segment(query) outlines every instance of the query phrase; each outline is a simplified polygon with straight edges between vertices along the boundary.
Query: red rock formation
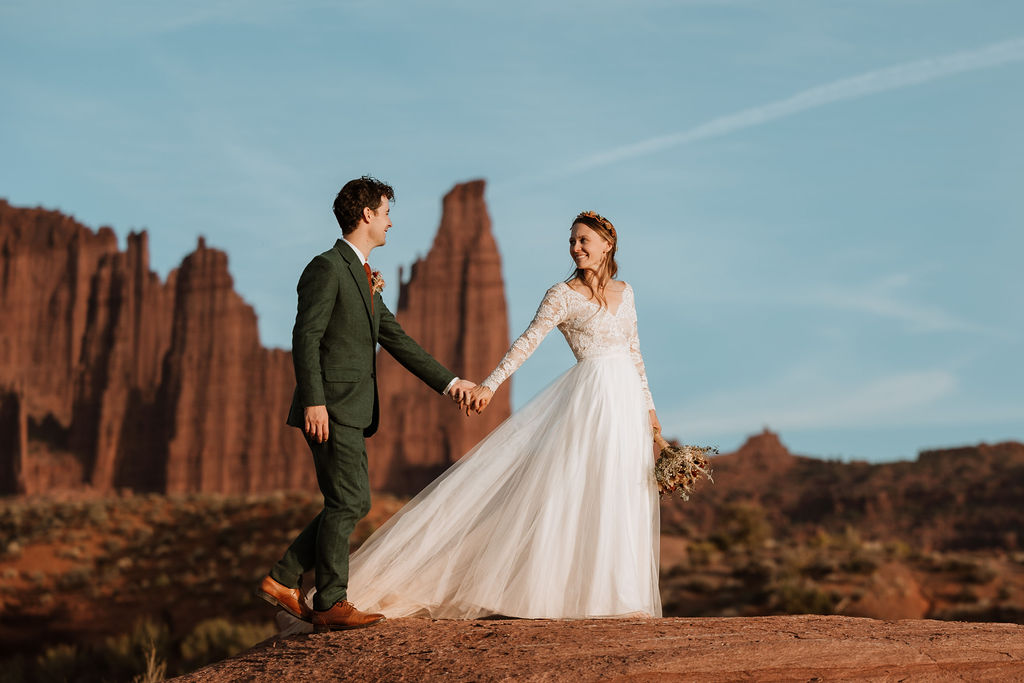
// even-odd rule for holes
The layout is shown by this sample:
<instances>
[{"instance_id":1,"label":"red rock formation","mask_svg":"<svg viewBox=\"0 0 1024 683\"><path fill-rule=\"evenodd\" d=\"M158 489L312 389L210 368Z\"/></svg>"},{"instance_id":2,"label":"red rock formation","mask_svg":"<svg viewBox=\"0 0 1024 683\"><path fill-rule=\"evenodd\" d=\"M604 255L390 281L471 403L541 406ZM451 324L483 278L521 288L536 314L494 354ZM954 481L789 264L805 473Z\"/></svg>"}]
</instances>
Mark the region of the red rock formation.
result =
<instances>
[{"instance_id":1,"label":"red rock formation","mask_svg":"<svg viewBox=\"0 0 1024 683\"><path fill-rule=\"evenodd\" d=\"M28 452L27 423L19 393L14 390L0 394L0 482L5 482L0 493L8 493L25 492L24 474L24 462Z\"/></svg>"},{"instance_id":2,"label":"red rock formation","mask_svg":"<svg viewBox=\"0 0 1024 683\"><path fill-rule=\"evenodd\" d=\"M0 316L3 332L0 342L0 382L8 387L20 386L28 415L50 415L64 430L70 427L74 387L69 382L77 369L86 328L91 282L101 260L117 251L116 237L110 228L104 226L97 233L58 212L15 208L0 199Z\"/></svg>"},{"instance_id":3,"label":"red rock formation","mask_svg":"<svg viewBox=\"0 0 1024 683\"><path fill-rule=\"evenodd\" d=\"M455 186L444 198L440 228L426 257L413 264L409 281L401 284L396 317L407 333L456 374L473 381L482 381L508 349L509 337L500 256L493 237L484 197L485 181L479 180ZM509 391L499 392L485 413L467 418L449 401L439 397L384 352L378 355L377 372L381 406L381 425L378 434L368 442L372 488L403 494L413 494L465 453L510 414Z\"/></svg>"},{"instance_id":4,"label":"red rock formation","mask_svg":"<svg viewBox=\"0 0 1024 683\"><path fill-rule=\"evenodd\" d=\"M294 383L289 353L260 346L254 312L233 290L225 255L202 244L164 284L149 268L146 233L130 234L125 252L118 251L116 237L109 227L95 232L58 212L15 208L0 199L0 376L2 436L0 440L0 493L36 493L57 489L188 491L248 492L315 486L312 469L293 464L308 453L299 433L283 424Z\"/></svg>"},{"instance_id":5,"label":"red rock formation","mask_svg":"<svg viewBox=\"0 0 1024 683\"><path fill-rule=\"evenodd\" d=\"M1018 534L1024 526L1024 511L1018 503L1024 496L1024 444L1013 442L922 452L917 462L878 463L828 461L790 454L776 434L767 431L752 437L737 452L712 458L715 484L702 484L689 503L670 498L662 499L662 524L667 533L709 535L740 504L759 511L778 536L810 536L821 530L839 534L852 525L864 538L885 539L913 538L919 543L939 549L995 548L1018 549L1024 541Z\"/></svg>"},{"instance_id":6,"label":"red rock formation","mask_svg":"<svg viewBox=\"0 0 1024 683\"><path fill-rule=\"evenodd\" d=\"M178 271L171 347L165 362L166 378L161 393L168 431L165 490L170 493L202 491L208 492L239 493L315 486L313 467L296 466L306 462L307 448L298 431L283 422L295 385L290 353L260 346L255 311L234 291L225 253L207 248L201 238L197 250L187 257Z\"/></svg>"},{"instance_id":7,"label":"red rock formation","mask_svg":"<svg viewBox=\"0 0 1024 683\"><path fill-rule=\"evenodd\" d=\"M94 231L55 211L15 208L0 200L0 389L1 394L0 493L35 493L57 489L87 489L102 492L123 488L180 493L194 491L237 493L316 486L301 433L283 424L295 382L289 353L260 346L255 311L234 291L226 254L200 244L164 282L149 269L147 234L130 234L123 253L110 227ZM414 264L409 282L401 285L398 312L405 329L455 372L480 381L508 348L508 331L500 261L483 198L483 180L457 186L445 197L442 224L429 255ZM383 422L379 436L372 442L374 487L410 494L454 461L509 414L508 392L502 392L484 415L467 419L383 353L379 366Z\"/></svg>"}]
</instances>

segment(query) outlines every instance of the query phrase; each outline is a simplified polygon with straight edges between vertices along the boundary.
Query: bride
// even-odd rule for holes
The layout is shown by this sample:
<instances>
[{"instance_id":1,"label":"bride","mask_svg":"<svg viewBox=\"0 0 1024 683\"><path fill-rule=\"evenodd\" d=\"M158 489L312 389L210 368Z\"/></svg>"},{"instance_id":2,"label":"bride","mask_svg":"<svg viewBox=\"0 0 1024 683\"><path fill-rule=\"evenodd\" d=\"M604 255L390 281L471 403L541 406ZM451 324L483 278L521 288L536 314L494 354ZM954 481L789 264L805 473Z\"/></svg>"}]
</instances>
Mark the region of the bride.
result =
<instances>
[{"instance_id":1,"label":"bride","mask_svg":"<svg viewBox=\"0 0 1024 683\"><path fill-rule=\"evenodd\" d=\"M555 326L562 332L578 362L504 422L402 508L351 556L348 591L363 609L390 617L422 616L468 620L490 615L530 618L573 618L662 615L658 584L659 522L658 490L653 473L652 431L660 431L638 344L637 319L632 287L615 279L617 234L611 222L594 212L582 212L573 221L569 243L575 276L548 289L532 322L493 371L471 394L466 407L482 412L499 386L525 361Z\"/></svg>"}]
</instances>

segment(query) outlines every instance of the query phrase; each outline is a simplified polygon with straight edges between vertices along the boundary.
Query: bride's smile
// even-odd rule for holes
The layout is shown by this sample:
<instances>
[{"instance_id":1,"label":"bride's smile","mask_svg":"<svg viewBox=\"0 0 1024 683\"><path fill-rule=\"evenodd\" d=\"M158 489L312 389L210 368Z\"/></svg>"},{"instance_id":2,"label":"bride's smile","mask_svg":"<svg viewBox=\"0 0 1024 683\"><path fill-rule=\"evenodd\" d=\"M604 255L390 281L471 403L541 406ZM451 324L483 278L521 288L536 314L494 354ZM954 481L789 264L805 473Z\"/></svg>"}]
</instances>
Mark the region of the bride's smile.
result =
<instances>
[{"instance_id":1,"label":"bride's smile","mask_svg":"<svg viewBox=\"0 0 1024 683\"><path fill-rule=\"evenodd\" d=\"M588 270L596 270L604 260L605 256L611 248L610 244L591 228L585 225L578 223L573 226L569 241L570 249L570 255L579 269Z\"/></svg>"}]
</instances>

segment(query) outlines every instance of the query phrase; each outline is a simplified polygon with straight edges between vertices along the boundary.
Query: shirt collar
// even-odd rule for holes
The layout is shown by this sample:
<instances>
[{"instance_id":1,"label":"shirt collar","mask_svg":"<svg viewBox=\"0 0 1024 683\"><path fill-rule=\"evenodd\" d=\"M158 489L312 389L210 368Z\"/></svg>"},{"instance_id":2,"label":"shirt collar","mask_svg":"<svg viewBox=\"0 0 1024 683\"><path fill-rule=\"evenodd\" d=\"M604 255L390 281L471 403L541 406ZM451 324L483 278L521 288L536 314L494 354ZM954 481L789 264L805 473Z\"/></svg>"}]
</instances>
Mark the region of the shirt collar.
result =
<instances>
[{"instance_id":1,"label":"shirt collar","mask_svg":"<svg viewBox=\"0 0 1024 683\"><path fill-rule=\"evenodd\" d=\"M362 253L360 249L343 237L342 236L342 241L349 245L359 258L362 265L367 265L368 261L367 257Z\"/></svg>"}]
</instances>

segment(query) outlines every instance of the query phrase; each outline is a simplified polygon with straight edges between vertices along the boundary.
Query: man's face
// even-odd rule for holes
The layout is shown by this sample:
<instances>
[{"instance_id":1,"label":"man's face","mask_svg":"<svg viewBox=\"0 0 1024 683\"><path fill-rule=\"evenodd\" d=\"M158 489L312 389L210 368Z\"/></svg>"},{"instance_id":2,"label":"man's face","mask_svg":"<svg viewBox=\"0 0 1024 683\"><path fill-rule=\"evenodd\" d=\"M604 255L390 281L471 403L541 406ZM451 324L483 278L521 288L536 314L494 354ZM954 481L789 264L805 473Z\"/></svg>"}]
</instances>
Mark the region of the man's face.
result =
<instances>
[{"instance_id":1,"label":"man's face","mask_svg":"<svg viewBox=\"0 0 1024 683\"><path fill-rule=\"evenodd\" d=\"M383 246L386 242L386 234L392 225L389 215L390 209L390 202L386 196L382 196L380 205L376 211L370 210L368 233L372 240L375 246Z\"/></svg>"}]
</instances>

